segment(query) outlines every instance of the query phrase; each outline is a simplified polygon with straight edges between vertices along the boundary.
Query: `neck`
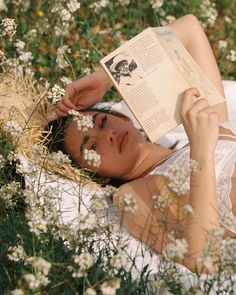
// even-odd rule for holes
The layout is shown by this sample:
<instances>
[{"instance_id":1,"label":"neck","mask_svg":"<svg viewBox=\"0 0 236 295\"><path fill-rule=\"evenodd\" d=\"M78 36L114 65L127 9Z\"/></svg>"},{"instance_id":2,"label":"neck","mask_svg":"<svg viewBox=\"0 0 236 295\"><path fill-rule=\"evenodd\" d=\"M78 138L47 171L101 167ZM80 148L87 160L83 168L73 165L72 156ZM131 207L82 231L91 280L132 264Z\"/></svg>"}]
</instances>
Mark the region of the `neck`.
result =
<instances>
[{"instance_id":1,"label":"neck","mask_svg":"<svg viewBox=\"0 0 236 295\"><path fill-rule=\"evenodd\" d=\"M145 142L143 148L141 149L140 156L133 170L125 178L131 180L143 177L149 173L154 167L158 166L158 163L162 164L160 163L167 157L173 153L173 150L168 149L158 145L150 143L151 142Z\"/></svg>"}]
</instances>

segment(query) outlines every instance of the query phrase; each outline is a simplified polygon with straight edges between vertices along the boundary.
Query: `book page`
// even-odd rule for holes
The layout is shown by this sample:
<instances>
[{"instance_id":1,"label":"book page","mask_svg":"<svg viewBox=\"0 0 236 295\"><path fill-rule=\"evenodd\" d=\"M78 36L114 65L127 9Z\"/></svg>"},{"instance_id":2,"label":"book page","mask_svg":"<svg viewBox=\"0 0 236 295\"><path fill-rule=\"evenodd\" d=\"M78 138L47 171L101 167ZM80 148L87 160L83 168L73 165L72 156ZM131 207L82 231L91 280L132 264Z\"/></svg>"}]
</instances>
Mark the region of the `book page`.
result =
<instances>
[{"instance_id":1,"label":"book page","mask_svg":"<svg viewBox=\"0 0 236 295\"><path fill-rule=\"evenodd\" d=\"M215 111L218 112L219 116L220 123L227 121L227 109L225 99L218 91L208 78L202 71L198 65L180 41L177 36L169 26L163 27L153 28L153 31L156 33L159 40L173 61L176 65L178 70L184 78L188 84L188 88L195 87L199 89L201 96L207 98L210 105L214 105Z\"/></svg>"},{"instance_id":2,"label":"book page","mask_svg":"<svg viewBox=\"0 0 236 295\"><path fill-rule=\"evenodd\" d=\"M151 28L149 28L144 31L101 60L101 64L126 102L130 109L149 138L153 142L181 123L179 111L181 94L189 86L177 69L175 65Z\"/></svg>"}]
</instances>

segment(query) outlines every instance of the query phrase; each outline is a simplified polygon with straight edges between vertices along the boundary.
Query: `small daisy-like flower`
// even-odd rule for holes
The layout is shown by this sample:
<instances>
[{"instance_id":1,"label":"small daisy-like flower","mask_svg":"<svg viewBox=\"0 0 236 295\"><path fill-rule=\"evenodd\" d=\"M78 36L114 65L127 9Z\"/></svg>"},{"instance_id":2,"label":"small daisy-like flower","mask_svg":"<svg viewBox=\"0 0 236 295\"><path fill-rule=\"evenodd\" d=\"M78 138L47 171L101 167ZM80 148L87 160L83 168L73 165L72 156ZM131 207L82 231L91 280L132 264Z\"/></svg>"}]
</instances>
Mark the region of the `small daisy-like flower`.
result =
<instances>
[{"instance_id":1,"label":"small daisy-like flower","mask_svg":"<svg viewBox=\"0 0 236 295\"><path fill-rule=\"evenodd\" d=\"M227 41L223 40L219 40L218 43L218 48L221 50L225 49L226 47L227 49Z\"/></svg>"},{"instance_id":2,"label":"small daisy-like flower","mask_svg":"<svg viewBox=\"0 0 236 295\"><path fill-rule=\"evenodd\" d=\"M85 161L87 161L88 164L93 166L95 167L99 167L101 163L101 157L100 155L95 152L97 151L85 149L83 151L83 157Z\"/></svg>"},{"instance_id":3,"label":"small daisy-like flower","mask_svg":"<svg viewBox=\"0 0 236 295\"><path fill-rule=\"evenodd\" d=\"M93 117L90 115L84 115L80 114L79 116L74 117L74 121L75 121L77 125L77 129L83 132L85 132L89 130L87 129L93 128L94 124L93 123Z\"/></svg>"},{"instance_id":4,"label":"small daisy-like flower","mask_svg":"<svg viewBox=\"0 0 236 295\"><path fill-rule=\"evenodd\" d=\"M124 212L127 212L134 213L138 208L137 202L135 198L130 194L126 194L122 196L121 196L119 200L119 205Z\"/></svg>"},{"instance_id":5,"label":"small daisy-like flower","mask_svg":"<svg viewBox=\"0 0 236 295\"><path fill-rule=\"evenodd\" d=\"M184 239L173 239L165 248L163 252L163 255L168 259L172 259L176 258L183 259L185 254L187 253L188 247L187 241Z\"/></svg>"}]
</instances>

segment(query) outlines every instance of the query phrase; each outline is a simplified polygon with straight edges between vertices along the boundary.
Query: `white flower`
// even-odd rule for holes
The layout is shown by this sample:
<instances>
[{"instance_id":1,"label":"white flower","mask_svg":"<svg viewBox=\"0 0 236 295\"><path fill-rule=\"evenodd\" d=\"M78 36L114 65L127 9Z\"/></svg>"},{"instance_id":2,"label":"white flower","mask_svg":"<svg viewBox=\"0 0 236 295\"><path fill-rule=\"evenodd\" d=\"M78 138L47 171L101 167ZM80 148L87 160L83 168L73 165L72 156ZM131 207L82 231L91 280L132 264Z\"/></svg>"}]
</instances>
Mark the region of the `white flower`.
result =
<instances>
[{"instance_id":1,"label":"white flower","mask_svg":"<svg viewBox=\"0 0 236 295\"><path fill-rule=\"evenodd\" d=\"M183 259L185 254L187 253L188 247L187 241L184 239L173 239L171 240L173 241L168 244L167 245L163 251L163 255L168 259L172 259L176 258Z\"/></svg>"},{"instance_id":2,"label":"white flower","mask_svg":"<svg viewBox=\"0 0 236 295\"><path fill-rule=\"evenodd\" d=\"M7 11L7 7L4 2L4 0L0 0L0 11Z\"/></svg>"},{"instance_id":3,"label":"white flower","mask_svg":"<svg viewBox=\"0 0 236 295\"><path fill-rule=\"evenodd\" d=\"M52 264L41 257L34 257L33 260L32 264L35 269L37 274L41 275L46 276L48 275L52 265L50 265Z\"/></svg>"},{"instance_id":4,"label":"white flower","mask_svg":"<svg viewBox=\"0 0 236 295\"><path fill-rule=\"evenodd\" d=\"M117 192L117 188L116 188L111 185L106 185L104 189L103 190L105 197L111 197Z\"/></svg>"},{"instance_id":5,"label":"white flower","mask_svg":"<svg viewBox=\"0 0 236 295\"><path fill-rule=\"evenodd\" d=\"M66 86L72 82L72 80L64 76L60 78L60 79L64 86L65 85Z\"/></svg>"},{"instance_id":6,"label":"white flower","mask_svg":"<svg viewBox=\"0 0 236 295\"><path fill-rule=\"evenodd\" d=\"M61 151L57 151L59 152L53 152L48 155L48 160L52 160L53 161L59 165L66 165L71 164L71 161L69 157Z\"/></svg>"},{"instance_id":7,"label":"white flower","mask_svg":"<svg viewBox=\"0 0 236 295\"><path fill-rule=\"evenodd\" d=\"M164 211L168 206L168 198L165 197L161 195L154 195L152 198L154 202L153 207L154 205L154 209L159 209L160 211Z\"/></svg>"},{"instance_id":8,"label":"white flower","mask_svg":"<svg viewBox=\"0 0 236 295\"><path fill-rule=\"evenodd\" d=\"M201 16L204 18L205 22L202 23L202 24L204 28L208 26L212 28L218 16L218 14L215 3L209 0L203 0L203 1L200 7L202 12Z\"/></svg>"},{"instance_id":9,"label":"white flower","mask_svg":"<svg viewBox=\"0 0 236 295\"><path fill-rule=\"evenodd\" d=\"M183 210L186 212L184 213L194 214L194 212L192 206L188 204L187 204L185 206L184 204Z\"/></svg>"},{"instance_id":10,"label":"white flower","mask_svg":"<svg viewBox=\"0 0 236 295\"><path fill-rule=\"evenodd\" d=\"M78 264L79 265L81 270L88 270L94 263L94 259L92 255L88 252L83 252L79 255L75 255L74 258L74 263Z\"/></svg>"},{"instance_id":11,"label":"white flower","mask_svg":"<svg viewBox=\"0 0 236 295\"><path fill-rule=\"evenodd\" d=\"M120 288L120 279L114 278L114 279L104 282L101 286L101 290L103 295L114 295L116 294L116 290Z\"/></svg>"},{"instance_id":12,"label":"white flower","mask_svg":"<svg viewBox=\"0 0 236 295\"><path fill-rule=\"evenodd\" d=\"M79 8L80 10L80 3L76 0L70 0L67 4L68 10L72 13L76 12Z\"/></svg>"},{"instance_id":13,"label":"white flower","mask_svg":"<svg viewBox=\"0 0 236 295\"><path fill-rule=\"evenodd\" d=\"M25 47L25 42L22 42L24 41L17 39L19 40L16 40L15 46L17 51L19 52L23 52L22 51Z\"/></svg>"},{"instance_id":14,"label":"white flower","mask_svg":"<svg viewBox=\"0 0 236 295\"><path fill-rule=\"evenodd\" d=\"M66 9L62 9L59 13L60 16L63 21L69 21L71 18L71 13Z\"/></svg>"},{"instance_id":15,"label":"white flower","mask_svg":"<svg viewBox=\"0 0 236 295\"><path fill-rule=\"evenodd\" d=\"M5 160L2 154L0 154L0 168L2 168L4 166L5 162Z\"/></svg>"},{"instance_id":16,"label":"white flower","mask_svg":"<svg viewBox=\"0 0 236 295\"><path fill-rule=\"evenodd\" d=\"M23 290L21 289L16 289L12 291L11 290L11 295L24 295L25 294Z\"/></svg>"},{"instance_id":17,"label":"white flower","mask_svg":"<svg viewBox=\"0 0 236 295\"><path fill-rule=\"evenodd\" d=\"M169 177L169 181L168 185L171 189L174 192L179 196L188 192L190 188L188 180L189 172L185 170L185 168L177 164L172 164L174 165L170 165L170 171L168 177Z\"/></svg>"},{"instance_id":18,"label":"white flower","mask_svg":"<svg viewBox=\"0 0 236 295\"><path fill-rule=\"evenodd\" d=\"M38 236L42 233L48 232L47 231L47 222L44 217L43 214L42 209L38 208L33 205L29 208L28 208L26 213L26 217L28 220L28 224L30 228L30 231L34 233Z\"/></svg>"},{"instance_id":19,"label":"white flower","mask_svg":"<svg viewBox=\"0 0 236 295\"><path fill-rule=\"evenodd\" d=\"M94 127L93 118L91 115L83 115L83 114L79 112L74 110L70 110L68 113L74 116L73 120L75 121L77 125L77 129L83 132L89 131L87 130Z\"/></svg>"},{"instance_id":20,"label":"white flower","mask_svg":"<svg viewBox=\"0 0 236 295\"><path fill-rule=\"evenodd\" d=\"M5 60L3 64L7 67L9 68L10 72L14 74L16 76L22 76L23 74L23 68L18 59L14 58L9 58Z\"/></svg>"},{"instance_id":21,"label":"white flower","mask_svg":"<svg viewBox=\"0 0 236 295\"><path fill-rule=\"evenodd\" d=\"M124 6L128 6L130 4L130 0L119 0L120 5Z\"/></svg>"},{"instance_id":22,"label":"white flower","mask_svg":"<svg viewBox=\"0 0 236 295\"><path fill-rule=\"evenodd\" d=\"M2 19L1 24L3 28L2 31L3 36L7 35L11 38L10 39L15 35L17 26L15 23L15 20L10 18L4 18L6 19Z\"/></svg>"},{"instance_id":23,"label":"white flower","mask_svg":"<svg viewBox=\"0 0 236 295\"><path fill-rule=\"evenodd\" d=\"M97 218L95 214L90 212L91 213L85 213L81 214L79 222L79 229L82 230L94 230L92 229L96 228L97 224Z\"/></svg>"},{"instance_id":24,"label":"white flower","mask_svg":"<svg viewBox=\"0 0 236 295\"><path fill-rule=\"evenodd\" d=\"M125 194L119 198L119 205L124 212L127 212L134 213L138 208L136 199L130 194Z\"/></svg>"},{"instance_id":25,"label":"white flower","mask_svg":"<svg viewBox=\"0 0 236 295\"><path fill-rule=\"evenodd\" d=\"M56 61L58 65L59 68L63 69L69 65L66 59L65 58L65 57L67 53L71 53L71 49L66 45L64 45L60 47L57 50L57 57Z\"/></svg>"},{"instance_id":26,"label":"white flower","mask_svg":"<svg viewBox=\"0 0 236 295\"><path fill-rule=\"evenodd\" d=\"M19 54L19 58L23 63L27 63L30 62L33 58L32 53L30 52L21 52L20 56Z\"/></svg>"},{"instance_id":27,"label":"white flower","mask_svg":"<svg viewBox=\"0 0 236 295\"><path fill-rule=\"evenodd\" d=\"M95 2L89 5L90 8L94 9L95 12L99 12L100 10L100 9L104 8L109 5L109 0L102 0Z\"/></svg>"},{"instance_id":28,"label":"white flower","mask_svg":"<svg viewBox=\"0 0 236 295\"><path fill-rule=\"evenodd\" d=\"M227 48L227 41L221 40L219 40L218 43L218 48L221 50Z\"/></svg>"},{"instance_id":29,"label":"white flower","mask_svg":"<svg viewBox=\"0 0 236 295\"><path fill-rule=\"evenodd\" d=\"M230 53L225 57L232 62L235 62L236 60L236 51L234 50L230 50Z\"/></svg>"},{"instance_id":30,"label":"white flower","mask_svg":"<svg viewBox=\"0 0 236 295\"><path fill-rule=\"evenodd\" d=\"M52 100L52 104L54 104L54 105L58 103L64 95L65 94L65 90L58 85L56 84L47 92L48 98L51 102Z\"/></svg>"},{"instance_id":31,"label":"white flower","mask_svg":"<svg viewBox=\"0 0 236 295\"><path fill-rule=\"evenodd\" d=\"M101 157L96 151L92 150L84 149L83 152L83 157L86 162L90 165L94 166L95 167L99 167L101 163Z\"/></svg>"},{"instance_id":32,"label":"white flower","mask_svg":"<svg viewBox=\"0 0 236 295\"><path fill-rule=\"evenodd\" d=\"M124 253L121 252L113 256L110 262L111 266L118 269L122 268L126 269L129 265L129 262L127 258Z\"/></svg>"},{"instance_id":33,"label":"white flower","mask_svg":"<svg viewBox=\"0 0 236 295\"><path fill-rule=\"evenodd\" d=\"M84 295L96 295L97 293L94 289L90 288L86 289L86 291L84 293Z\"/></svg>"},{"instance_id":34,"label":"white flower","mask_svg":"<svg viewBox=\"0 0 236 295\"><path fill-rule=\"evenodd\" d=\"M20 187L21 187L20 183L15 181L11 181L4 185L0 188L0 199L1 197L4 201L6 205L10 207L15 205L16 201L16 198L13 198L13 197L16 193L20 191Z\"/></svg>"},{"instance_id":35,"label":"white flower","mask_svg":"<svg viewBox=\"0 0 236 295\"><path fill-rule=\"evenodd\" d=\"M3 130L8 133L14 138L17 138L22 134L23 130L21 126L20 127L19 123L13 120L11 120L6 122L5 122L3 126Z\"/></svg>"},{"instance_id":36,"label":"white flower","mask_svg":"<svg viewBox=\"0 0 236 295\"><path fill-rule=\"evenodd\" d=\"M224 18L225 22L230 23L232 23L232 18L228 16L225 16Z\"/></svg>"},{"instance_id":37,"label":"white flower","mask_svg":"<svg viewBox=\"0 0 236 295\"><path fill-rule=\"evenodd\" d=\"M93 198L91 202L91 205L93 212L98 212L104 210L106 210L108 208L108 204L106 200L104 198L100 197L97 197L97 196Z\"/></svg>"},{"instance_id":38,"label":"white flower","mask_svg":"<svg viewBox=\"0 0 236 295\"><path fill-rule=\"evenodd\" d=\"M10 260L17 262L21 260L25 260L26 258L27 257L25 252L23 246L19 245L17 246L10 246L8 249L9 254L7 255Z\"/></svg>"},{"instance_id":39,"label":"white flower","mask_svg":"<svg viewBox=\"0 0 236 295\"><path fill-rule=\"evenodd\" d=\"M150 3L153 9L156 10L157 10L163 5L164 1L165 0L150 0Z\"/></svg>"},{"instance_id":40,"label":"white flower","mask_svg":"<svg viewBox=\"0 0 236 295\"><path fill-rule=\"evenodd\" d=\"M34 289L33 290L38 288L40 285L40 281L36 279L35 275L33 274L27 274L23 276L24 279L28 285L30 289Z\"/></svg>"}]
</instances>

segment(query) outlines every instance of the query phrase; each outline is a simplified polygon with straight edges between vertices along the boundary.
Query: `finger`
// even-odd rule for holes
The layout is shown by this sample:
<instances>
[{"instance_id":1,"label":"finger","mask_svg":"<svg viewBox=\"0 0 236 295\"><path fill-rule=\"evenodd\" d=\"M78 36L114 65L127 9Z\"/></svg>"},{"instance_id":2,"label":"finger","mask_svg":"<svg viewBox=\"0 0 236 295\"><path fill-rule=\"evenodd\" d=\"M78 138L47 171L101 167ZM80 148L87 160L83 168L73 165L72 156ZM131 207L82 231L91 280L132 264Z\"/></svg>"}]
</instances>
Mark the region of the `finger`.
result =
<instances>
[{"instance_id":1,"label":"finger","mask_svg":"<svg viewBox=\"0 0 236 295\"><path fill-rule=\"evenodd\" d=\"M192 105L186 113L186 116L192 116L196 115L199 111L204 109L208 107L209 105L208 100L204 98L201 98L196 101L197 102L192 103Z\"/></svg>"},{"instance_id":2,"label":"finger","mask_svg":"<svg viewBox=\"0 0 236 295\"><path fill-rule=\"evenodd\" d=\"M190 88L186 90L185 90L182 97L181 114L182 117L184 117L189 109L192 107L193 101L193 97L200 97L200 93L198 89L196 88Z\"/></svg>"},{"instance_id":3,"label":"finger","mask_svg":"<svg viewBox=\"0 0 236 295\"><path fill-rule=\"evenodd\" d=\"M64 117L68 115L68 112L64 112L58 109L55 109L55 112L58 118Z\"/></svg>"},{"instance_id":4,"label":"finger","mask_svg":"<svg viewBox=\"0 0 236 295\"><path fill-rule=\"evenodd\" d=\"M62 103L63 104L67 107L71 109L75 109L76 106L71 102L71 98L67 97L69 96L64 96L61 101Z\"/></svg>"},{"instance_id":5,"label":"finger","mask_svg":"<svg viewBox=\"0 0 236 295\"><path fill-rule=\"evenodd\" d=\"M62 103L59 103L61 104L57 104L59 105L55 108L58 109L63 112L69 112L67 111L71 110L71 109L70 107L68 107ZM73 108L72 109L75 109L75 107Z\"/></svg>"}]
</instances>

